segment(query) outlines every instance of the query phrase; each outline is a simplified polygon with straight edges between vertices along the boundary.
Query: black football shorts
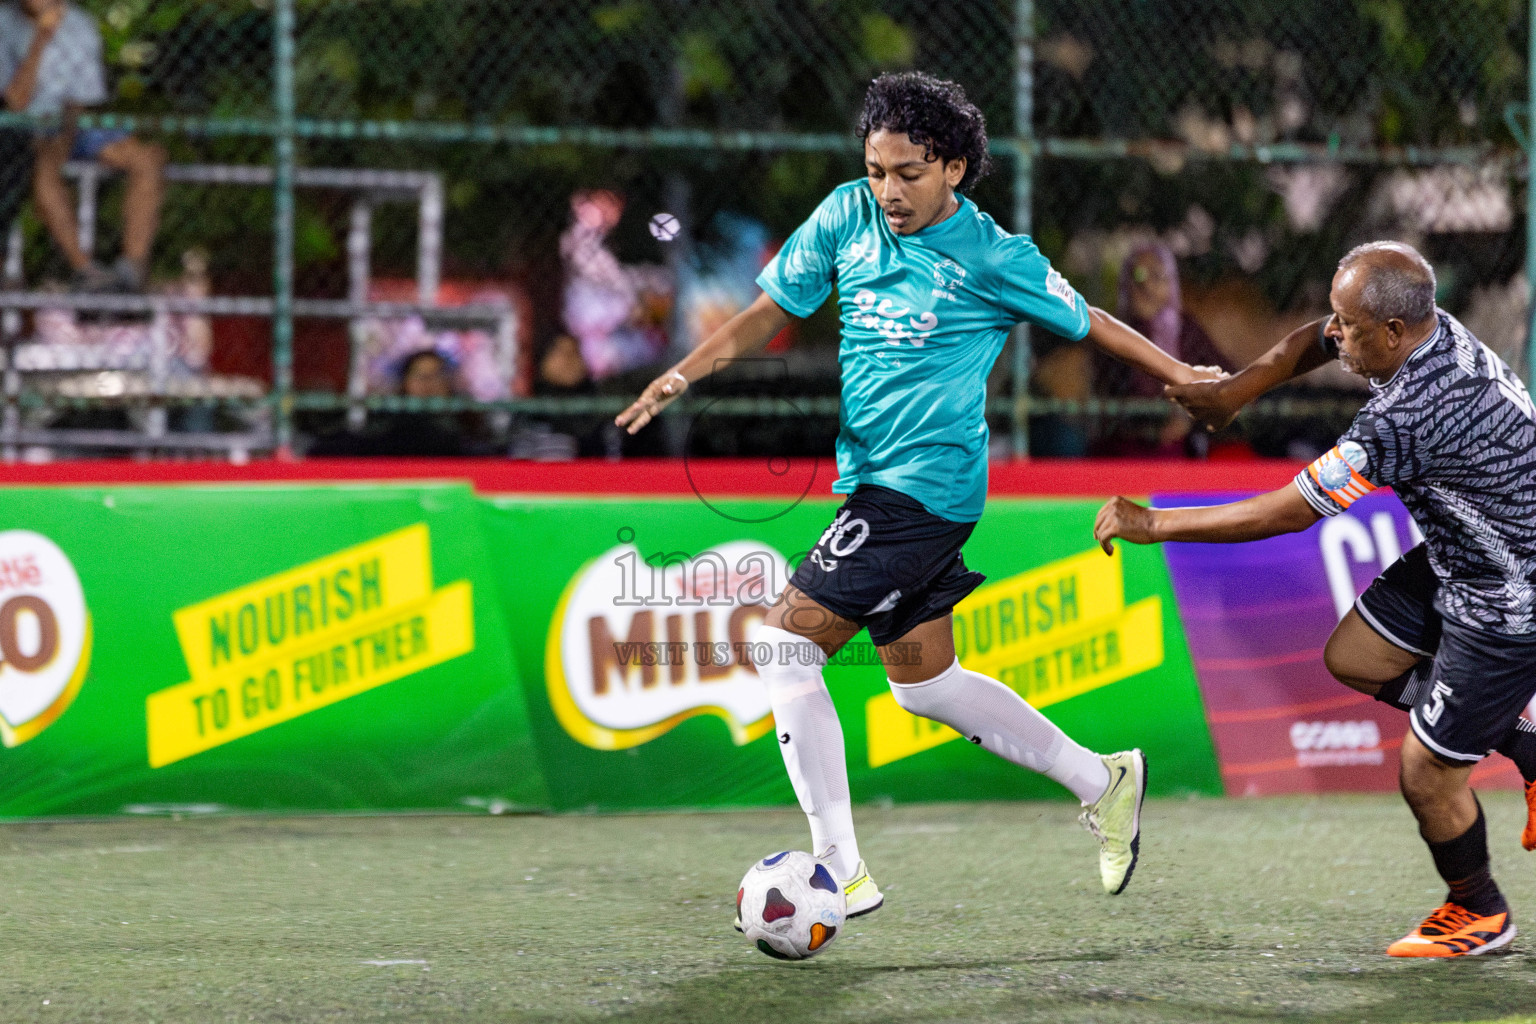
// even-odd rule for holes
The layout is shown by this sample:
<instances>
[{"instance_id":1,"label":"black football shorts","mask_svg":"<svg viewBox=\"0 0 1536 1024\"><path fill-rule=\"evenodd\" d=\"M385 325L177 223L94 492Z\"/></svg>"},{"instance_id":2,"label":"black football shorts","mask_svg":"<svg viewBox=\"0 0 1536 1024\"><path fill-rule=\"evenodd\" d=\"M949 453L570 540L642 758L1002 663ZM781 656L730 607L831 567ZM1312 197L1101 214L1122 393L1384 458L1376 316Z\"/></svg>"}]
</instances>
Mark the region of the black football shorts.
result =
<instances>
[{"instance_id":1,"label":"black football shorts","mask_svg":"<svg viewBox=\"0 0 1536 1024\"><path fill-rule=\"evenodd\" d=\"M1430 566L1425 545L1419 544L1384 570L1356 600L1355 609L1372 629L1393 645L1424 657L1433 657L1440 644L1441 618L1433 603L1440 583Z\"/></svg>"},{"instance_id":2,"label":"black football shorts","mask_svg":"<svg viewBox=\"0 0 1536 1024\"><path fill-rule=\"evenodd\" d=\"M841 507L818 542L790 579L794 586L825 608L868 629L872 641L878 646L889 645L917 625L948 614L955 605L984 581L985 575L967 569L960 551L976 524L949 521L927 511L920 502L896 491L875 485L860 485Z\"/></svg>"},{"instance_id":3,"label":"black football shorts","mask_svg":"<svg viewBox=\"0 0 1536 1024\"><path fill-rule=\"evenodd\" d=\"M1455 764L1470 764L1481 760L1509 731L1536 693L1536 639L1522 640L1473 629L1445 619L1427 690L1421 690L1409 718L1414 734L1442 760Z\"/></svg>"},{"instance_id":4,"label":"black football shorts","mask_svg":"<svg viewBox=\"0 0 1536 1024\"><path fill-rule=\"evenodd\" d=\"M1355 609L1372 629L1395 646L1435 660L1427 683L1417 683L1416 704L1409 717L1416 737L1444 761L1460 764L1477 763L1505 735L1536 692L1536 638L1525 640L1489 633L1445 620L1433 604L1440 583L1429 565L1426 547L1421 543L1385 570L1356 601Z\"/></svg>"}]
</instances>

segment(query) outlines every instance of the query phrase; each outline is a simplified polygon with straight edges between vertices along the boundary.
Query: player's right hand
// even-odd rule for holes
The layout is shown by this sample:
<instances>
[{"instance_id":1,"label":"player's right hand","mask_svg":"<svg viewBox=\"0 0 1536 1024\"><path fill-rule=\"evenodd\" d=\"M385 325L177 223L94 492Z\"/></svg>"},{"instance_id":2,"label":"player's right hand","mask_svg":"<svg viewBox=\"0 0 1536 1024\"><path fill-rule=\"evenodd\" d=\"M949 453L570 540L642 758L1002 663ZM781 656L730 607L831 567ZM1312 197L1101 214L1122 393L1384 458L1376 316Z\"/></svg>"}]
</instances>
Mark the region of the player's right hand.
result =
<instances>
[{"instance_id":1,"label":"player's right hand","mask_svg":"<svg viewBox=\"0 0 1536 1024\"><path fill-rule=\"evenodd\" d=\"M1219 430L1230 424L1244 405L1241 396L1231 384L1233 378L1227 377L1222 379L1197 381L1188 384L1164 386L1164 395L1187 412L1194 420L1208 432Z\"/></svg>"},{"instance_id":2,"label":"player's right hand","mask_svg":"<svg viewBox=\"0 0 1536 1024\"><path fill-rule=\"evenodd\" d=\"M1113 555L1112 540L1117 537L1136 544L1153 544L1155 540L1152 534L1153 511L1126 498L1117 496L1101 507L1096 518L1094 536L1107 555Z\"/></svg>"},{"instance_id":3,"label":"player's right hand","mask_svg":"<svg viewBox=\"0 0 1536 1024\"><path fill-rule=\"evenodd\" d=\"M663 409L686 391L689 385L687 379L675 371L670 371L650 383L635 402L615 418L615 425L627 428L627 433L633 435L646 425Z\"/></svg>"}]
</instances>

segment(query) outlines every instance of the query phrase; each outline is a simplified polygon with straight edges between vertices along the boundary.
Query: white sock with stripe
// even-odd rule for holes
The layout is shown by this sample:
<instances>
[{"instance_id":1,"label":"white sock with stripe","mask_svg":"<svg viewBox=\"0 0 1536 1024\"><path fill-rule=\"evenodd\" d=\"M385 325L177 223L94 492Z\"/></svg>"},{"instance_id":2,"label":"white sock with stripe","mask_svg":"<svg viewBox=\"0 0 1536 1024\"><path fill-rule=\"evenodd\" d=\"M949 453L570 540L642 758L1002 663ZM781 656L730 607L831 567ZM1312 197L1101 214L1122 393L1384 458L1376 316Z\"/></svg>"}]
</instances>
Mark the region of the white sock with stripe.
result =
<instances>
[{"instance_id":1,"label":"white sock with stripe","mask_svg":"<svg viewBox=\"0 0 1536 1024\"><path fill-rule=\"evenodd\" d=\"M810 824L814 856L827 858L834 875L841 881L851 881L860 859L852 821L843 732L821 672L827 657L812 641L776 627L760 626L753 636L755 651L765 644L771 653L764 661L754 660L759 675L767 689L781 752L794 790Z\"/></svg>"},{"instance_id":2,"label":"white sock with stripe","mask_svg":"<svg viewBox=\"0 0 1536 1024\"><path fill-rule=\"evenodd\" d=\"M1079 745L1042 714L998 680L964 669L957 659L948 669L931 679L916 684L889 683L897 702L910 713L942 722L997 755L1060 782L1086 804L1101 797L1109 784L1109 773L1098 755Z\"/></svg>"}]
</instances>

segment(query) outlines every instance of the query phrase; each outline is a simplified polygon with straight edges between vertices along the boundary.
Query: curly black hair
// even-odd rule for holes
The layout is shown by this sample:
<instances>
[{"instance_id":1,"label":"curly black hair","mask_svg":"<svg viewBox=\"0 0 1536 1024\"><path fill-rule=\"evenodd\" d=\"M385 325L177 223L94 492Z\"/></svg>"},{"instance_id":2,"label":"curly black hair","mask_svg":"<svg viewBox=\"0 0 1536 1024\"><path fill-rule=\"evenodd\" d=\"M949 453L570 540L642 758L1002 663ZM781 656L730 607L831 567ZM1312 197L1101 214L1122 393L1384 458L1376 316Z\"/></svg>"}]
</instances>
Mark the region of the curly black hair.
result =
<instances>
[{"instance_id":1,"label":"curly black hair","mask_svg":"<svg viewBox=\"0 0 1536 1024\"><path fill-rule=\"evenodd\" d=\"M963 157L968 165L957 189L967 190L991 170L985 121L982 112L966 98L963 88L956 83L936 78L923 72L884 73L870 84L856 132L862 139L879 130L906 134L914 144L923 146L926 152L946 162Z\"/></svg>"}]
</instances>

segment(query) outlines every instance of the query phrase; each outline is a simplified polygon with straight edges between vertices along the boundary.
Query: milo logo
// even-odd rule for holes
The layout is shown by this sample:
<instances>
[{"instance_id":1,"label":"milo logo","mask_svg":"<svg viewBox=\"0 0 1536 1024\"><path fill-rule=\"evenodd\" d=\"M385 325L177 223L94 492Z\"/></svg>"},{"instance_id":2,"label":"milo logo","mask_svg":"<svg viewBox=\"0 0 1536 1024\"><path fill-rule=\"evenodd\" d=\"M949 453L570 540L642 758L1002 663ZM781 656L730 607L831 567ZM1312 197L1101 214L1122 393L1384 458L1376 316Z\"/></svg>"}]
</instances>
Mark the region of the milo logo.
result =
<instances>
[{"instance_id":1,"label":"milo logo","mask_svg":"<svg viewBox=\"0 0 1536 1024\"><path fill-rule=\"evenodd\" d=\"M693 715L713 715L724 721L738 746L766 734L773 727L769 703L752 661L751 637L788 578L785 557L766 545L738 540L696 555L653 556L649 561L631 543L615 547L596 558L570 581L553 616L546 644L545 677L552 708L567 733L586 746L610 751L647 743Z\"/></svg>"},{"instance_id":2,"label":"milo logo","mask_svg":"<svg viewBox=\"0 0 1536 1024\"><path fill-rule=\"evenodd\" d=\"M41 534L25 530L0 531L0 742L11 748L36 736L65 711L81 687L88 667L91 644L91 623L79 578L69 559L55 543Z\"/></svg>"}]
</instances>

